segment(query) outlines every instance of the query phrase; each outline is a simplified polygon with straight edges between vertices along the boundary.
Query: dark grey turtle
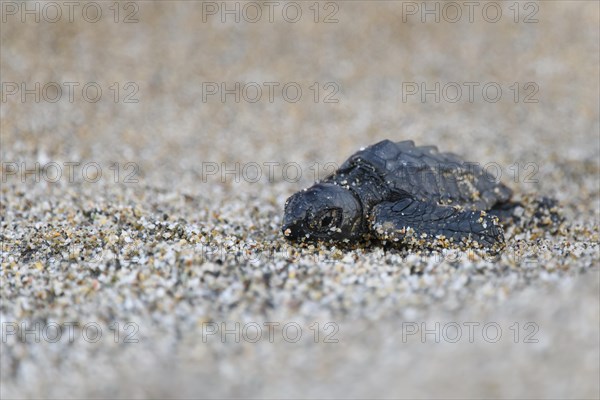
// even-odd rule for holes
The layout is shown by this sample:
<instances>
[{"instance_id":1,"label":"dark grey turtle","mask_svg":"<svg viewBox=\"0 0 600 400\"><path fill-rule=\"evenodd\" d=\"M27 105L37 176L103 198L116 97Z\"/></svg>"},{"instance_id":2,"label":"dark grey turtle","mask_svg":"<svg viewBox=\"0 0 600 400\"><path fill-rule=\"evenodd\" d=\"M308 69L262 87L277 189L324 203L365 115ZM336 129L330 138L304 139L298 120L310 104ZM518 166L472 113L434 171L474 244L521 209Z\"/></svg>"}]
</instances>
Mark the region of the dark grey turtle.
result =
<instances>
[{"instance_id":1,"label":"dark grey turtle","mask_svg":"<svg viewBox=\"0 0 600 400\"><path fill-rule=\"evenodd\" d=\"M351 244L372 240L379 240L400 245L407 245L427 247L473 246L500 250L504 245L503 229L498 218L510 215L517 203L509 202L513 192L507 187L486 174L478 164L465 162L455 154L438 152L435 146L416 147L412 141L394 142L385 140L356 152L334 173L320 182L291 196L286 202L282 231L287 239L299 241L327 241Z\"/></svg>"}]
</instances>

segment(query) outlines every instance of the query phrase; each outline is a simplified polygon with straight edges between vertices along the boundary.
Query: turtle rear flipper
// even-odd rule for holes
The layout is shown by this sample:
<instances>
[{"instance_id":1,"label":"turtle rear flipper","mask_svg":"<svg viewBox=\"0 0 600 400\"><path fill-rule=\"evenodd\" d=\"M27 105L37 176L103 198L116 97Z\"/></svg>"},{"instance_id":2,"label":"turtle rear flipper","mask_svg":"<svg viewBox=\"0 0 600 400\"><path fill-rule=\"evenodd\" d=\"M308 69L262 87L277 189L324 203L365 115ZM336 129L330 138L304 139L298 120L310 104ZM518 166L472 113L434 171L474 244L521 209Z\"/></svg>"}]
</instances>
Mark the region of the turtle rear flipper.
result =
<instances>
[{"instance_id":1,"label":"turtle rear flipper","mask_svg":"<svg viewBox=\"0 0 600 400\"><path fill-rule=\"evenodd\" d=\"M547 197L541 197L537 198L528 198L524 201L514 202L510 201L496 204L488 212L488 214L496 216L504 226L511 224L517 225L523 229L542 228L553 230L557 229L564 220L564 216L562 215L558 201L555 199Z\"/></svg>"},{"instance_id":2,"label":"turtle rear flipper","mask_svg":"<svg viewBox=\"0 0 600 400\"><path fill-rule=\"evenodd\" d=\"M508 201L495 204L488 212L488 214L498 217L499 221L504 225L516 223L520 221L520 216L518 212L518 208L524 208L523 203L517 202Z\"/></svg>"},{"instance_id":3,"label":"turtle rear flipper","mask_svg":"<svg viewBox=\"0 0 600 400\"><path fill-rule=\"evenodd\" d=\"M400 244L418 247L451 247L455 246L463 248L475 245L496 251L504 247L504 240L503 231L497 217L488 214L484 211L476 210L465 210L453 207L439 205L433 202L425 202L417 200L412 197L406 197L398 200L382 202L373 208L371 216L371 230L378 239Z\"/></svg>"}]
</instances>

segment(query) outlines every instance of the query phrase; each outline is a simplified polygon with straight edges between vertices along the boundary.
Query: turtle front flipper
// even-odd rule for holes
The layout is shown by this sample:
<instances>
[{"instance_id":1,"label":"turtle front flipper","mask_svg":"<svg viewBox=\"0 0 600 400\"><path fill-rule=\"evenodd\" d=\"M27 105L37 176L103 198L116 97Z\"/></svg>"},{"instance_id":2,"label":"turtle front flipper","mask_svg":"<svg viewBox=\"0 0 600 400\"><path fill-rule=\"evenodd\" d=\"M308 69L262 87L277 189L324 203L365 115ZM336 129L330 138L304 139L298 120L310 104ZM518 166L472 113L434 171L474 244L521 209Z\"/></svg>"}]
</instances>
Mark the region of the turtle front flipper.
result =
<instances>
[{"instance_id":1,"label":"turtle front flipper","mask_svg":"<svg viewBox=\"0 0 600 400\"><path fill-rule=\"evenodd\" d=\"M404 197L394 201L385 201L374 207L371 214L371 230L378 239L390 242L417 247L458 247L462 248L475 247L485 247L497 252L504 247L504 240L503 231L497 217L488 214L484 211L476 210L465 210L457 207L441 206L433 202L424 202L411 197Z\"/></svg>"}]
</instances>

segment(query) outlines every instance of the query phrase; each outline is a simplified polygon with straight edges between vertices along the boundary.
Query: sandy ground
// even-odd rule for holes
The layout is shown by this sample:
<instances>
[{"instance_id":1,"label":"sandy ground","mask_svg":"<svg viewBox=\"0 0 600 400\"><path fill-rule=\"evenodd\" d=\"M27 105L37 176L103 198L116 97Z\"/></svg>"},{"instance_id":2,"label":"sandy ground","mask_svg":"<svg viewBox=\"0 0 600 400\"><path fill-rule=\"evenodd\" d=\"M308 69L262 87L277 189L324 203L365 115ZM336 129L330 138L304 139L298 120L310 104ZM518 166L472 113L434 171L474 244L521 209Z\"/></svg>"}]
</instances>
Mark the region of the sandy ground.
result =
<instances>
[{"instance_id":1,"label":"sandy ground","mask_svg":"<svg viewBox=\"0 0 600 400\"><path fill-rule=\"evenodd\" d=\"M599 398L599 292L599 6L597 2L512 2L475 5L428 3L429 10L439 6L439 23L421 2L302 2L269 6L263 3L147 1L66 5L30 1L31 14L23 14L24 4L2 2L1 55L2 260L0 265L2 341L1 394L3 398L258 397L455 398ZM344 161L354 151L384 138L436 145L496 171L518 198L531 194L552 196L561 201L566 222L558 232L507 230L507 249L496 258L481 253L393 251L379 248L349 251L328 247L298 248L285 242L279 228L285 199Z\"/></svg>"}]
</instances>

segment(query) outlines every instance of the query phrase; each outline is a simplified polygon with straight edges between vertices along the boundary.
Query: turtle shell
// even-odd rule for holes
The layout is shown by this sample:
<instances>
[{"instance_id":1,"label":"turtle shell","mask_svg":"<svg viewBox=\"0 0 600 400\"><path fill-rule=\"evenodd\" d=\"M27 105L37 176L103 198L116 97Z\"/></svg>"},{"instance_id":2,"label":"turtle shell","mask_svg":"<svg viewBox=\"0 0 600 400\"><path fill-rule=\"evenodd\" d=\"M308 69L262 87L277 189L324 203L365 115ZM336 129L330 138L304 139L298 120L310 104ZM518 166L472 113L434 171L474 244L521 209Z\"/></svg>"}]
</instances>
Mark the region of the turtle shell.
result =
<instances>
[{"instance_id":1,"label":"turtle shell","mask_svg":"<svg viewBox=\"0 0 600 400\"><path fill-rule=\"evenodd\" d=\"M332 176L325 180L336 181L338 176L355 175L357 170L373 172L380 177L386 190L407 192L419 201L436 202L441 205L457 205L482 210L488 210L496 204L508 201L512 194L511 190L488 173L477 163L466 162L454 153L442 153L434 146L415 146L413 141L394 142L385 140L362 149L350 157Z\"/></svg>"}]
</instances>

